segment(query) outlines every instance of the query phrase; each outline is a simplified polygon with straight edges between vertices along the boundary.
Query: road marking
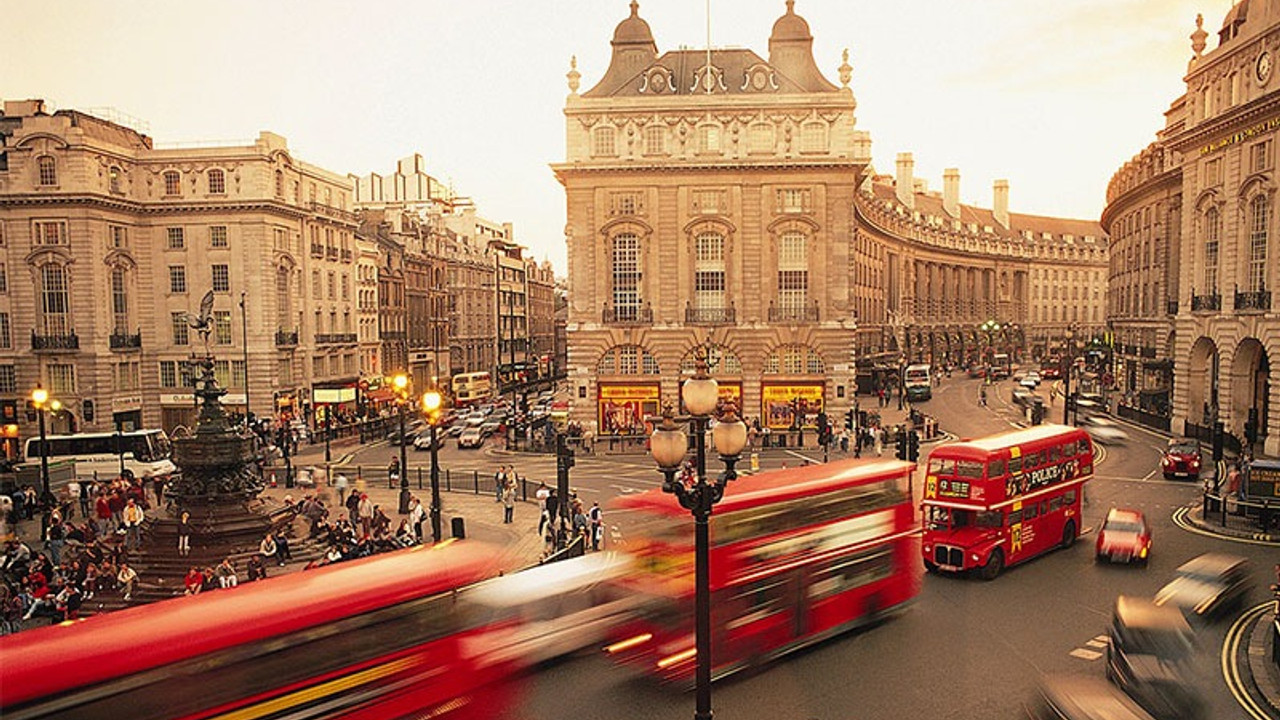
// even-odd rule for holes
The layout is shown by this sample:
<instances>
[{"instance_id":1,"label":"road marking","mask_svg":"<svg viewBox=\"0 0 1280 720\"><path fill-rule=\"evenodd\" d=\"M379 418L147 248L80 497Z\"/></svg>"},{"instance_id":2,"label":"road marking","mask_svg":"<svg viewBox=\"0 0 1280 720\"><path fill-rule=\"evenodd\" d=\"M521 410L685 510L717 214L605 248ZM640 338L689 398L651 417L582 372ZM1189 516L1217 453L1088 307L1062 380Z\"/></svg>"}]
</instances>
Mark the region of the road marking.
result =
<instances>
[{"instance_id":1,"label":"road marking","mask_svg":"<svg viewBox=\"0 0 1280 720\"><path fill-rule=\"evenodd\" d=\"M1157 470L1153 469L1152 471L1142 478L1144 481L1149 480L1154 476L1157 471Z\"/></svg>"},{"instance_id":2,"label":"road marking","mask_svg":"<svg viewBox=\"0 0 1280 720\"><path fill-rule=\"evenodd\" d=\"M1172 517L1174 524L1185 531L1195 534L1230 542L1268 547L1280 547L1280 542L1273 541L1256 538L1245 538L1219 534L1204 530L1191 523L1186 517L1191 507L1183 506L1173 512Z\"/></svg>"},{"instance_id":3,"label":"road marking","mask_svg":"<svg viewBox=\"0 0 1280 720\"><path fill-rule=\"evenodd\" d=\"M643 493L647 491L647 489L634 487L625 485L619 485L615 484L608 487L615 489L622 495Z\"/></svg>"},{"instance_id":4,"label":"road marking","mask_svg":"<svg viewBox=\"0 0 1280 720\"><path fill-rule=\"evenodd\" d=\"M1246 611L1235 621L1224 639L1221 654L1221 667L1224 679L1231 693L1236 700L1254 720L1267 720L1273 716L1257 702L1249 693L1246 684L1242 678L1238 660L1240 646L1247 634L1244 629L1257 621L1273 607L1273 602L1266 601Z\"/></svg>"},{"instance_id":5,"label":"road marking","mask_svg":"<svg viewBox=\"0 0 1280 720\"><path fill-rule=\"evenodd\" d=\"M1088 661L1093 661L1097 660L1103 656L1103 653L1082 648L1075 648L1068 654L1074 657Z\"/></svg>"},{"instance_id":6,"label":"road marking","mask_svg":"<svg viewBox=\"0 0 1280 720\"><path fill-rule=\"evenodd\" d=\"M1105 649L1109 643L1109 638L1105 635L1099 635L1085 644L1092 648Z\"/></svg>"}]
</instances>

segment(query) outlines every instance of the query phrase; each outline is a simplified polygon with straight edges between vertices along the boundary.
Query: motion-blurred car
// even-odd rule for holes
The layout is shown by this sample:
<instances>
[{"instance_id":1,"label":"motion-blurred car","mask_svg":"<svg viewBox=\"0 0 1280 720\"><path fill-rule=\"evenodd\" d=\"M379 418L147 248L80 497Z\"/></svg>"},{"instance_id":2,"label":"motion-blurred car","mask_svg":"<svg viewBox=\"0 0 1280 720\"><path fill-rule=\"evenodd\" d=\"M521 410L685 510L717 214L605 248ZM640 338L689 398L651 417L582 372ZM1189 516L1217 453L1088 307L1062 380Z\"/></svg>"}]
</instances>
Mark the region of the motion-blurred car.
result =
<instances>
[{"instance_id":1,"label":"motion-blurred car","mask_svg":"<svg viewBox=\"0 0 1280 720\"><path fill-rule=\"evenodd\" d=\"M1192 559L1178 568L1173 579L1155 594L1156 605L1180 609L1186 615L1212 620L1243 606L1254 583L1249 562L1241 557L1218 553L1208 553Z\"/></svg>"},{"instance_id":2,"label":"motion-blurred car","mask_svg":"<svg viewBox=\"0 0 1280 720\"><path fill-rule=\"evenodd\" d=\"M1144 710L1127 695L1115 686L1097 677L1062 675L1046 677L1040 685L1038 695L1026 709L1029 720L1151 720L1151 715Z\"/></svg>"},{"instance_id":3,"label":"motion-blurred car","mask_svg":"<svg viewBox=\"0 0 1280 720\"><path fill-rule=\"evenodd\" d=\"M1058 364L1050 364L1048 365L1042 365L1040 372L1041 377L1044 379L1060 379L1062 375L1061 368Z\"/></svg>"},{"instance_id":4,"label":"motion-blurred car","mask_svg":"<svg viewBox=\"0 0 1280 720\"><path fill-rule=\"evenodd\" d=\"M429 429L424 429L413 439L413 446L415 450L424 451L431 449L431 434ZM444 441L446 437L446 429L437 429L435 447L437 450L443 447Z\"/></svg>"},{"instance_id":5,"label":"motion-blurred car","mask_svg":"<svg viewBox=\"0 0 1280 720\"><path fill-rule=\"evenodd\" d=\"M426 428L423 424L415 421L407 426L404 435L403 443L412 444L419 433ZM398 425L393 425L393 429L389 432L387 436L389 444L393 446L399 446L402 442Z\"/></svg>"},{"instance_id":6,"label":"motion-blurred car","mask_svg":"<svg viewBox=\"0 0 1280 720\"><path fill-rule=\"evenodd\" d=\"M1041 381L1041 377L1037 371L1030 371L1023 375L1019 383L1021 386L1031 389L1037 388Z\"/></svg>"},{"instance_id":7,"label":"motion-blurred car","mask_svg":"<svg viewBox=\"0 0 1280 720\"><path fill-rule=\"evenodd\" d=\"M1096 442L1103 444L1120 444L1128 441L1128 435L1115 423L1108 418L1097 416L1082 416L1079 420L1079 426L1086 430Z\"/></svg>"},{"instance_id":8,"label":"motion-blurred car","mask_svg":"<svg viewBox=\"0 0 1280 720\"><path fill-rule=\"evenodd\" d=\"M497 433L502 424L500 421L488 420L479 426L479 430L482 436L486 438Z\"/></svg>"},{"instance_id":9,"label":"motion-blurred car","mask_svg":"<svg viewBox=\"0 0 1280 720\"><path fill-rule=\"evenodd\" d=\"M973 364L968 367L967 373L970 378L984 378L988 372L984 365Z\"/></svg>"},{"instance_id":10,"label":"motion-blurred car","mask_svg":"<svg viewBox=\"0 0 1280 720\"><path fill-rule=\"evenodd\" d=\"M1195 651L1194 634L1182 614L1175 609L1161 607L1146 599L1120 595L1114 607L1106 656L1106 676L1153 716L1163 719L1188 719L1201 717L1203 704L1191 679Z\"/></svg>"},{"instance_id":11,"label":"motion-blurred car","mask_svg":"<svg viewBox=\"0 0 1280 720\"><path fill-rule=\"evenodd\" d=\"M1170 439L1161 459L1161 466L1165 479L1184 478L1195 479L1199 477L1201 466L1201 453L1198 441L1190 438L1178 437Z\"/></svg>"},{"instance_id":12,"label":"motion-blurred car","mask_svg":"<svg viewBox=\"0 0 1280 720\"><path fill-rule=\"evenodd\" d=\"M1095 548L1096 559L1100 561L1117 562L1129 562L1136 561L1145 565L1149 558L1152 536L1151 530L1142 512L1136 510L1112 508L1108 513L1098 533Z\"/></svg>"},{"instance_id":13,"label":"motion-blurred car","mask_svg":"<svg viewBox=\"0 0 1280 720\"><path fill-rule=\"evenodd\" d=\"M1015 405L1025 407L1029 407L1033 401L1033 398L1037 397L1036 394L1025 388L1015 388L1012 393L1012 400Z\"/></svg>"},{"instance_id":14,"label":"motion-blurred car","mask_svg":"<svg viewBox=\"0 0 1280 720\"><path fill-rule=\"evenodd\" d=\"M468 427L462 431L458 437L457 444L460 449L474 448L478 448L482 446L485 438L479 427Z\"/></svg>"}]
</instances>

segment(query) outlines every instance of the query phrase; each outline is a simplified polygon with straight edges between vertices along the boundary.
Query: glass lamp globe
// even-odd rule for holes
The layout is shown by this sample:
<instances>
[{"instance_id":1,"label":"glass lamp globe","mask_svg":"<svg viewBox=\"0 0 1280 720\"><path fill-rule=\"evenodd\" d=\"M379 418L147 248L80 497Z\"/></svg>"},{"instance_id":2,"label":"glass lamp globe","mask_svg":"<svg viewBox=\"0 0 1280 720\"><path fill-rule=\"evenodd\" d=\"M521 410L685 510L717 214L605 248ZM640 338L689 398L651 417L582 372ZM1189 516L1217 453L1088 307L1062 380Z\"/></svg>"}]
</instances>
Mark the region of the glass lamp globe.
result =
<instances>
[{"instance_id":1,"label":"glass lamp globe","mask_svg":"<svg viewBox=\"0 0 1280 720\"><path fill-rule=\"evenodd\" d=\"M715 411L718 400L718 383L712 378L695 376L686 380L683 385L683 397L686 408L691 415L703 417L710 415Z\"/></svg>"},{"instance_id":2,"label":"glass lamp globe","mask_svg":"<svg viewBox=\"0 0 1280 720\"><path fill-rule=\"evenodd\" d=\"M746 445L748 432L745 423L737 418L736 414L731 413L719 422L712 431L714 445L720 455L728 457L738 455Z\"/></svg>"},{"instance_id":3,"label":"glass lamp globe","mask_svg":"<svg viewBox=\"0 0 1280 720\"><path fill-rule=\"evenodd\" d=\"M667 419L651 434L650 445L651 454L660 467L666 469L677 468L684 459L688 446L688 439L686 433L679 429L674 423Z\"/></svg>"},{"instance_id":4,"label":"glass lamp globe","mask_svg":"<svg viewBox=\"0 0 1280 720\"><path fill-rule=\"evenodd\" d=\"M422 405L424 410L430 414L440 409L442 402L442 397L440 393L435 391L427 391L422 397Z\"/></svg>"}]
</instances>

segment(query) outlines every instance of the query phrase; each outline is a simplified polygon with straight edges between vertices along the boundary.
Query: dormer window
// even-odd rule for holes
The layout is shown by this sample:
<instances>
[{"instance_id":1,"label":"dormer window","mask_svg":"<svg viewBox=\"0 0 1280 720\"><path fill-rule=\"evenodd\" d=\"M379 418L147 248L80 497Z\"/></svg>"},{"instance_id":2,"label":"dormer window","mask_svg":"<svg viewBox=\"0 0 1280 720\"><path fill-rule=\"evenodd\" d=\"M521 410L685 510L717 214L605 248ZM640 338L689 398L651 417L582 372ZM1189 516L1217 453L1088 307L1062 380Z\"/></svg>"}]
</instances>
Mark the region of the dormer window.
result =
<instances>
[{"instance_id":1,"label":"dormer window","mask_svg":"<svg viewBox=\"0 0 1280 720\"><path fill-rule=\"evenodd\" d=\"M119 167L113 166L108 169L109 191L114 194L122 193L121 180L121 171Z\"/></svg>"},{"instance_id":2,"label":"dormer window","mask_svg":"<svg viewBox=\"0 0 1280 720\"><path fill-rule=\"evenodd\" d=\"M163 174L164 187L165 195L174 196L181 194L181 177L179 172L171 170L167 171Z\"/></svg>"},{"instance_id":3,"label":"dormer window","mask_svg":"<svg viewBox=\"0 0 1280 720\"><path fill-rule=\"evenodd\" d=\"M39 186L56 186L58 182L56 161L54 157L46 155L37 158L38 179Z\"/></svg>"},{"instance_id":4,"label":"dormer window","mask_svg":"<svg viewBox=\"0 0 1280 720\"><path fill-rule=\"evenodd\" d=\"M226 190L225 181L225 175L223 170L214 168L208 171L207 175L208 187L209 194L225 194Z\"/></svg>"}]
</instances>

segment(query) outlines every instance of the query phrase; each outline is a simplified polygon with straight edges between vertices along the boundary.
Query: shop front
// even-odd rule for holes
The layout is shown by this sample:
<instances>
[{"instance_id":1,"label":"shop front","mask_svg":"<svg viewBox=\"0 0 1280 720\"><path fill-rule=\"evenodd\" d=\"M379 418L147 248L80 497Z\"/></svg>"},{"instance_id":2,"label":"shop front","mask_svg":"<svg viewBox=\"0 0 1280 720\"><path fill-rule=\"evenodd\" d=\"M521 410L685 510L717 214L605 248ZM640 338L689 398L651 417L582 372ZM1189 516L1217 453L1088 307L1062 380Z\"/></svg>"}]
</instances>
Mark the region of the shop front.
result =
<instances>
[{"instance_id":1,"label":"shop front","mask_svg":"<svg viewBox=\"0 0 1280 720\"><path fill-rule=\"evenodd\" d=\"M129 432L142 428L142 397L138 393L125 396L117 396L112 399L112 428L120 431Z\"/></svg>"},{"instance_id":2,"label":"shop front","mask_svg":"<svg viewBox=\"0 0 1280 720\"><path fill-rule=\"evenodd\" d=\"M764 420L764 425L776 432L790 430L816 428L818 414L824 412L825 385L822 381L798 382L781 383L763 382L761 389L761 416Z\"/></svg>"},{"instance_id":3,"label":"shop front","mask_svg":"<svg viewBox=\"0 0 1280 720\"><path fill-rule=\"evenodd\" d=\"M190 432L194 432L198 413L194 395L190 393L161 393L159 399L161 410L161 428L168 434L172 436L179 427L184 428Z\"/></svg>"},{"instance_id":4,"label":"shop front","mask_svg":"<svg viewBox=\"0 0 1280 720\"><path fill-rule=\"evenodd\" d=\"M659 414L660 390L658 383L609 383L601 382L598 387L598 420L599 436L646 436L651 430L647 419Z\"/></svg>"}]
</instances>

